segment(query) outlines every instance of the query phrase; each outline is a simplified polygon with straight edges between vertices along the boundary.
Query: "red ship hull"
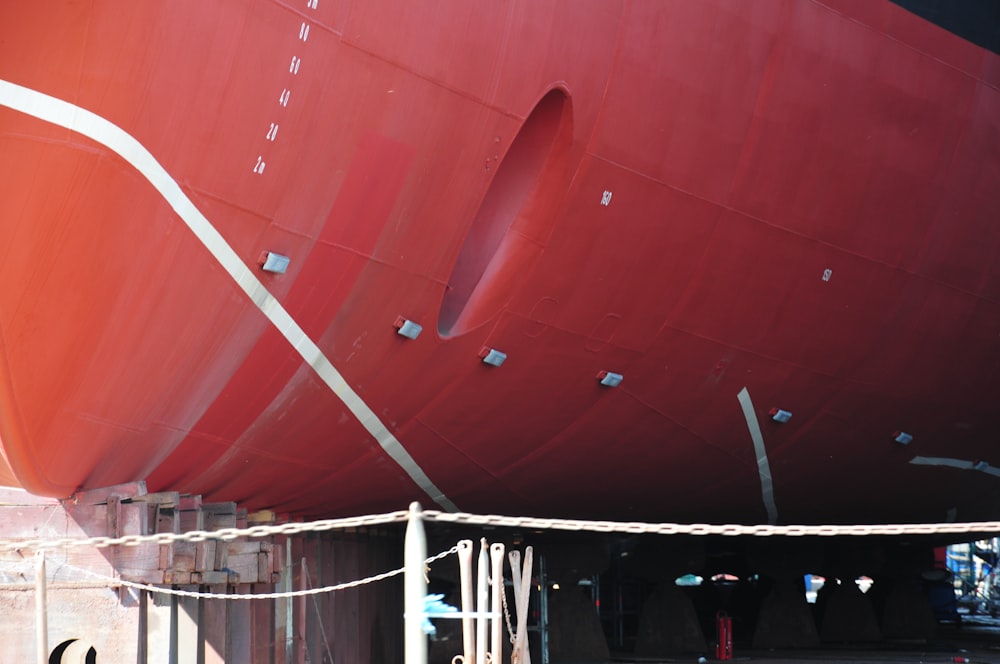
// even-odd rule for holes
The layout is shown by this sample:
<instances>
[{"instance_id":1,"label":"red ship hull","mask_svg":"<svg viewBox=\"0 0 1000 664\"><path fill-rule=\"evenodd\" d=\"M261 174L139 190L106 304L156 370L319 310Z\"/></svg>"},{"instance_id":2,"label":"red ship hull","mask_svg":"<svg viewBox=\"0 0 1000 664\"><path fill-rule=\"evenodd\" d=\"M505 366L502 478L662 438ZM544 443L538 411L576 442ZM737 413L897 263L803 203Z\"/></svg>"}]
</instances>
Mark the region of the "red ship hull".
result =
<instances>
[{"instance_id":1,"label":"red ship hull","mask_svg":"<svg viewBox=\"0 0 1000 664\"><path fill-rule=\"evenodd\" d=\"M14 2L0 10L0 334L0 430L3 482L50 496L129 481L282 511L327 515L400 508L413 498L450 509L631 519L813 523L1000 518L1000 410L1000 58L886 2L662 2L358 3L302 2L145 3L45 6ZM266 251L291 259L284 274L261 270ZM400 317L424 327L415 340L396 333ZM483 363L484 348L506 354L502 367ZM603 371L623 376L616 388L600 384ZM768 417L772 407L792 413L784 424Z\"/></svg>"}]
</instances>

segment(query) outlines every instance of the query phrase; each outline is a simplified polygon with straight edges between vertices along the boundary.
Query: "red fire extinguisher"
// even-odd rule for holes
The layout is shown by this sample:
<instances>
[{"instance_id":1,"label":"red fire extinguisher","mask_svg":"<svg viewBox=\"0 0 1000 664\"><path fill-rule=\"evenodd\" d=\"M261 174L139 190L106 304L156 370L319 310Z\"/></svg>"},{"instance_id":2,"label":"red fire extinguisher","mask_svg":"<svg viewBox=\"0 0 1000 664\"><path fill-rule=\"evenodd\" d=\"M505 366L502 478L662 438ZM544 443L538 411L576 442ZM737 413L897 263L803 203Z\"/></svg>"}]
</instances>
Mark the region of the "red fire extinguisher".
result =
<instances>
[{"instance_id":1,"label":"red fire extinguisher","mask_svg":"<svg viewBox=\"0 0 1000 664\"><path fill-rule=\"evenodd\" d=\"M716 650L716 658L719 660L731 660L733 655L732 642L732 619L722 610L717 613L717 632L718 638Z\"/></svg>"}]
</instances>

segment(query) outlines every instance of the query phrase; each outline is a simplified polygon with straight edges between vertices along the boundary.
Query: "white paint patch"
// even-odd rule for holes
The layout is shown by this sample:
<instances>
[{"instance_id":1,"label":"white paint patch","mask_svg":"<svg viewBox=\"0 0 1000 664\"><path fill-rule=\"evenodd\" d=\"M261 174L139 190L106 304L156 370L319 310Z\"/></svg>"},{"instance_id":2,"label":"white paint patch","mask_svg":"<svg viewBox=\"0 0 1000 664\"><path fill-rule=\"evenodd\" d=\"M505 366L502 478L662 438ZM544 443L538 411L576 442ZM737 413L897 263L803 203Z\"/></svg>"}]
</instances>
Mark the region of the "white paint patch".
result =
<instances>
[{"instance_id":1,"label":"white paint patch","mask_svg":"<svg viewBox=\"0 0 1000 664\"><path fill-rule=\"evenodd\" d=\"M963 470L972 470L996 477L1000 477L1000 468L994 467L984 461L971 461L953 458L916 456L909 463L916 465L938 466L947 467Z\"/></svg>"},{"instance_id":2,"label":"white paint patch","mask_svg":"<svg viewBox=\"0 0 1000 664\"><path fill-rule=\"evenodd\" d=\"M184 193L177 183L140 142L115 124L76 105L31 89L0 79L0 105L84 135L116 153L137 170L158 192L235 282L351 412L386 452L436 504L448 511L458 511L457 506L433 483L403 446L371 409L347 383L340 373L279 302L258 279L210 222ZM264 163L258 159L261 172Z\"/></svg>"},{"instance_id":3,"label":"white paint patch","mask_svg":"<svg viewBox=\"0 0 1000 664\"><path fill-rule=\"evenodd\" d=\"M762 433L758 419L747 389L745 386L737 396L743 411L753 443L758 465L763 500L768 516L769 523L772 525L776 524L778 515L774 496L772 479Z\"/></svg>"}]
</instances>

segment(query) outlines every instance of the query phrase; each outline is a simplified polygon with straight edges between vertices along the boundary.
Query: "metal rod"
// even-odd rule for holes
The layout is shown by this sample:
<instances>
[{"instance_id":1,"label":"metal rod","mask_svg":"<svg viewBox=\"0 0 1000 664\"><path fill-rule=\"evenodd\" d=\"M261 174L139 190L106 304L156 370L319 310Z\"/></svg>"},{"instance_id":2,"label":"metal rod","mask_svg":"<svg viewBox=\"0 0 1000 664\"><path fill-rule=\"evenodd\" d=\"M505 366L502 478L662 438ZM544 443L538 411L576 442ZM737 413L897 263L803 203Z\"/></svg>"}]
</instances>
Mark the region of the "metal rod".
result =
<instances>
[{"instance_id":1,"label":"metal rod","mask_svg":"<svg viewBox=\"0 0 1000 664\"><path fill-rule=\"evenodd\" d=\"M285 657L288 662L293 661L294 649L294 608L292 599L285 598L280 600L284 605L284 613ZM293 589L292 548L292 537L287 537L285 541L285 563L282 575L283 591L287 593L291 593Z\"/></svg>"},{"instance_id":2,"label":"metal rod","mask_svg":"<svg viewBox=\"0 0 1000 664\"><path fill-rule=\"evenodd\" d=\"M422 616L424 609L424 600L427 594L427 583L424 571L426 557L426 536L419 504L415 502L410 505L409 519L404 542L404 605L406 614L405 619L405 664L427 664L428 655L426 637L422 627Z\"/></svg>"},{"instance_id":3,"label":"metal rod","mask_svg":"<svg viewBox=\"0 0 1000 664\"><path fill-rule=\"evenodd\" d=\"M45 551L38 551L36 555L35 609L36 625L36 640L37 664L47 664L48 660L47 608L46 568Z\"/></svg>"},{"instance_id":4,"label":"metal rod","mask_svg":"<svg viewBox=\"0 0 1000 664\"><path fill-rule=\"evenodd\" d=\"M458 555L460 566L460 574L462 613L471 614L475 611L472 575L472 556L473 544L471 540L461 540L458 544ZM463 664L476 664L475 655L475 620L469 616L462 619L463 629Z\"/></svg>"},{"instance_id":5,"label":"metal rod","mask_svg":"<svg viewBox=\"0 0 1000 664\"><path fill-rule=\"evenodd\" d=\"M490 552L492 568L491 576L492 586L492 603L491 608L494 615L491 624L491 642L492 664L499 664L502 659L502 635L503 621L501 613L502 593L504 592L503 561L505 546L501 543L493 543L490 548Z\"/></svg>"},{"instance_id":6,"label":"metal rod","mask_svg":"<svg viewBox=\"0 0 1000 664\"><path fill-rule=\"evenodd\" d=\"M487 610L488 594L487 576L488 572L488 546L486 538L481 538L481 543L477 569L477 611L484 614ZM488 619L484 618L478 618L476 623L477 627L476 640L476 661L482 664L486 664Z\"/></svg>"},{"instance_id":7,"label":"metal rod","mask_svg":"<svg viewBox=\"0 0 1000 664\"><path fill-rule=\"evenodd\" d=\"M528 639L528 623L530 600L530 593L532 585L533 557L533 548L530 546L526 546L522 569L521 588L522 586L521 599L522 606L519 609L519 622L520 620L520 615L524 615L523 622L523 627L519 652L521 653L518 662L525 664L530 664L531 660Z\"/></svg>"},{"instance_id":8,"label":"metal rod","mask_svg":"<svg viewBox=\"0 0 1000 664\"><path fill-rule=\"evenodd\" d=\"M509 555L511 565L517 617L517 626L513 649L512 660L522 664L530 664L530 656L527 646L527 622L530 593L533 552L533 548L529 546L525 548L524 566L522 570L520 552L512 551Z\"/></svg>"},{"instance_id":9,"label":"metal rod","mask_svg":"<svg viewBox=\"0 0 1000 664\"><path fill-rule=\"evenodd\" d=\"M538 563L538 574L540 590L539 599L539 620L540 648L542 664L550 664L549 651L549 618L548 591L549 587L544 555L540 555Z\"/></svg>"}]
</instances>

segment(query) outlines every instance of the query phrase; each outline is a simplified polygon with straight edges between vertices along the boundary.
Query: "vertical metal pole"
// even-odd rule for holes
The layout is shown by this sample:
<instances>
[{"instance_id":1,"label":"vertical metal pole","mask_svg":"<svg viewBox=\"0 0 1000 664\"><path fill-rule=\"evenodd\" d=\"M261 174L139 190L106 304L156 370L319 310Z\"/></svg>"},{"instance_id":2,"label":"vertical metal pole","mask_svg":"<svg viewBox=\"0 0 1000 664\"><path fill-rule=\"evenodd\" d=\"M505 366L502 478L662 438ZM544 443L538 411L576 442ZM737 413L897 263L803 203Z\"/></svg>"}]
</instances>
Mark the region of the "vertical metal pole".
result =
<instances>
[{"instance_id":1,"label":"vertical metal pole","mask_svg":"<svg viewBox=\"0 0 1000 664\"><path fill-rule=\"evenodd\" d=\"M35 611L36 623L36 638L37 664L47 664L48 658L47 609L47 588L45 552L40 550L36 555Z\"/></svg>"},{"instance_id":2,"label":"vertical metal pole","mask_svg":"<svg viewBox=\"0 0 1000 664\"><path fill-rule=\"evenodd\" d=\"M544 555L539 555L539 580L541 589L539 599L539 609L540 615L539 619L541 659L543 664L550 664L549 655L549 614L548 595L549 587L546 570L545 559Z\"/></svg>"},{"instance_id":3,"label":"vertical metal pole","mask_svg":"<svg viewBox=\"0 0 1000 664\"><path fill-rule=\"evenodd\" d=\"M480 664L486 664L488 622L484 615L487 611L488 599L487 572L488 564L487 542L486 538L481 538L481 546L478 560L477 577L477 611L479 615L476 622L477 627L476 640L476 661Z\"/></svg>"},{"instance_id":4,"label":"vertical metal pole","mask_svg":"<svg viewBox=\"0 0 1000 664\"><path fill-rule=\"evenodd\" d=\"M410 504L410 510L404 545L404 562L405 658L405 664L427 664L427 647L426 636L422 629L422 616L424 609L424 599L427 593L427 584L424 573L425 561L427 557L426 536L421 514L422 510L418 503L414 502Z\"/></svg>"},{"instance_id":5,"label":"vertical metal pole","mask_svg":"<svg viewBox=\"0 0 1000 664\"><path fill-rule=\"evenodd\" d=\"M492 601L491 610L495 614L491 624L491 643L492 663L500 664L502 657L502 636L503 620L501 616L502 606L502 598L501 593L505 592L504 588L503 567L503 561L505 546L501 543L493 543L490 549L492 568Z\"/></svg>"},{"instance_id":6,"label":"vertical metal pole","mask_svg":"<svg viewBox=\"0 0 1000 664\"><path fill-rule=\"evenodd\" d=\"M463 632L463 664L476 664L475 657L475 620L472 616L475 611L475 605L474 588L472 576L472 558L473 544L471 540L461 540L458 544L458 555L460 567L461 601L461 612L466 615L462 618Z\"/></svg>"},{"instance_id":7,"label":"vertical metal pole","mask_svg":"<svg viewBox=\"0 0 1000 664\"><path fill-rule=\"evenodd\" d=\"M284 598L280 601L284 603L285 632L285 662L293 662L294 646L294 612L293 602L291 598ZM291 537L287 537L285 543L286 552L284 560L286 565L282 571L282 576L283 592L287 593L291 593L293 588L292 551L292 542Z\"/></svg>"},{"instance_id":8,"label":"vertical metal pole","mask_svg":"<svg viewBox=\"0 0 1000 664\"><path fill-rule=\"evenodd\" d=\"M528 647L527 630L527 625L530 595L533 554L533 549L530 545L526 547L522 568L520 551L511 551L509 555L512 573L515 601L517 612L517 627L514 646L511 658L521 664L530 664L530 651Z\"/></svg>"}]
</instances>

